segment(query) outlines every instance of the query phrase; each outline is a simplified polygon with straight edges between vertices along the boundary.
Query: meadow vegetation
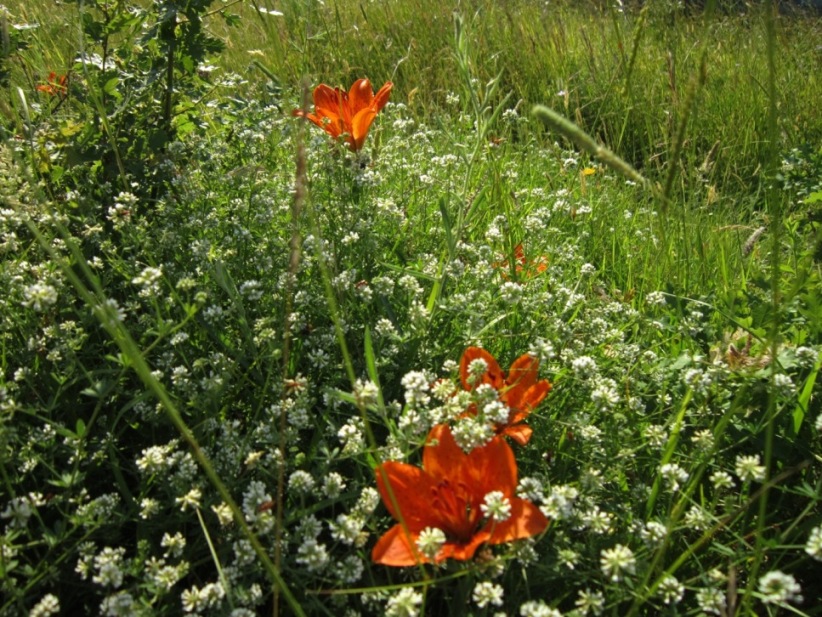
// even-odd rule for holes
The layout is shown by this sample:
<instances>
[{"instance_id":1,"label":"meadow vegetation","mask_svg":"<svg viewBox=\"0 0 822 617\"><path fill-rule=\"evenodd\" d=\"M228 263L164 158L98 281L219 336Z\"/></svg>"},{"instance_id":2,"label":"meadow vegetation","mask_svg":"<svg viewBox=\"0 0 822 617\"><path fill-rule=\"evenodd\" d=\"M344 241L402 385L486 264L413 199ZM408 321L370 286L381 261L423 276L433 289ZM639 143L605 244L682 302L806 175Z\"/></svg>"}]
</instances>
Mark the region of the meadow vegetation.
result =
<instances>
[{"instance_id":1,"label":"meadow vegetation","mask_svg":"<svg viewBox=\"0 0 822 617\"><path fill-rule=\"evenodd\" d=\"M751 4L733 11L691 9L666 0L635 7L618 3L287 0L277 3L208 0L51 2L28 0L0 6L0 285L0 615L523 615L822 615L822 425L817 378L822 362L822 143L820 18ZM354 83L343 132L338 140L336 99Z\"/></svg>"}]
</instances>

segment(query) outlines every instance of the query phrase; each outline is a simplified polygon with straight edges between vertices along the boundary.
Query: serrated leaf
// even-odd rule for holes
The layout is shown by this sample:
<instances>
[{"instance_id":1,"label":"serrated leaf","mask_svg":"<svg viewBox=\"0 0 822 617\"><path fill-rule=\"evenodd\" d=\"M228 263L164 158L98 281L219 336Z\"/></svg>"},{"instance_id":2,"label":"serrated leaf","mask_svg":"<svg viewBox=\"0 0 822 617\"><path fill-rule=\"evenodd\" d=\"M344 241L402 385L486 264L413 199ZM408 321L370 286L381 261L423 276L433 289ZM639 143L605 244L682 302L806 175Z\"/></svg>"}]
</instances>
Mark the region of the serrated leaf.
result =
<instances>
[{"instance_id":1,"label":"serrated leaf","mask_svg":"<svg viewBox=\"0 0 822 617\"><path fill-rule=\"evenodd\" d=\"M75 135L84 129L84 122L76 123L69 120L63 124L59 127L59 131L60 135L64 137L69 138Z\"/></svg>"}]
</instances>

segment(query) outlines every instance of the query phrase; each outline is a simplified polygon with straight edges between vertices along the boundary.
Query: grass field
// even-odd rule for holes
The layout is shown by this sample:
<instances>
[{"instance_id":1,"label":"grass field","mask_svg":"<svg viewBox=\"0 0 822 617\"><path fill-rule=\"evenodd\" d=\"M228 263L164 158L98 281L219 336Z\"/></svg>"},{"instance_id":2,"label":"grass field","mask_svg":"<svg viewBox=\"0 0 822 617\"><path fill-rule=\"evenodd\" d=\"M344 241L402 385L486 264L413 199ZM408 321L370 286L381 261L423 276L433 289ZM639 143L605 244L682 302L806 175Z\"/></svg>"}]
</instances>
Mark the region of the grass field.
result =
<instances>
[{"instance_id":1,"label":"grass field","mask_svg":"<svg viewBox=\"0 0 822 617\"><path fill-rule=\"evenodd\" d=\"M663 0L637 7L606 3L339 1L11 2L2 12L0 70L0 282L0 615L566 615L822 615L822 425L817 386L821 340L822 113L819 108L822 21L815 15L781 13L754 2L736 10L699 10Z\"/></svg>"}]
</instances>

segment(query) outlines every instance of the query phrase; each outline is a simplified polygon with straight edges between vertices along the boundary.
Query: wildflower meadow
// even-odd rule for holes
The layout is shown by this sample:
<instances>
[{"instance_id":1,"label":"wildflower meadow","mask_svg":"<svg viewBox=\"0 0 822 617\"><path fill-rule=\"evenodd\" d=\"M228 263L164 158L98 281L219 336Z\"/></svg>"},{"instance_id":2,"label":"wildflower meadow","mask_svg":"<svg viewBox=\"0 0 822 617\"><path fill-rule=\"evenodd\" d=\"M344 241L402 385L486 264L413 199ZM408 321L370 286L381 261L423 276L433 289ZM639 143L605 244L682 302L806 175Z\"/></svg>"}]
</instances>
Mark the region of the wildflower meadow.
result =
<instances>
[{"instance_id":1,"label":"wildflower meadow","mask_svg":"<svg viewBox=\"0 0 822 617\"><path fill-rule=\"evenodd\" d=\"M822 615L822 265L822 17L800 2L556 0L8 0L0 17L0 616L466 616L577 617Z\"/></svg>"}]
</instances>

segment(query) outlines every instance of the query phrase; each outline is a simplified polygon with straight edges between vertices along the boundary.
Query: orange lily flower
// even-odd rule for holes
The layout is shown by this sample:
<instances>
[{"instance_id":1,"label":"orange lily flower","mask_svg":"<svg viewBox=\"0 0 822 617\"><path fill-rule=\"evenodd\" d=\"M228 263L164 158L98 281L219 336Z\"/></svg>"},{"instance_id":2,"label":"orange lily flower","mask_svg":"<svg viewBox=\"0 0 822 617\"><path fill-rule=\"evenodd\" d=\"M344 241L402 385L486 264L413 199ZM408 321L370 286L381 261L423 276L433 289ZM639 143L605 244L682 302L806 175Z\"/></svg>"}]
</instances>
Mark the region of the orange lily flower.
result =
<instances>
[{"instance_id":1,"label":"orange lily flower","mask_svg":"<svg viewBox=\"0 0 822 617\"><path fill-rule=\"evenodd\" d=\"M36 90L43 92L51 96L59 96L62 98L66 96L67 92L67 75L58 76L53 70L49 75L47 83L38 85L36 86Z\"/></svg>"},{"instance_id":2,"label":"orange lily flower","mask_svg":"<svg viewBox=\"0 0 822 617\"><path fill-rule=\"evenodd\" d=\"M519 272L525 269L528 276L532 276L536 274L540 274L546 271L548 266L546 256L541 256L534 260L526 260L522 243L519 243L515 248L515 256L519 264L517 267L517 271Z\"/></svg>"},{"instance_id":3,"label":"orange lily flower","mask_svg":"<svg viewBox=\"0 0 822 617\"><path fill-rule=\"evenodd\" d=\"M384 462L376 470L377 483L383 502L393 517L405 523L395 525L379 539L372 552L373 562L391 566L411 566L421 563L439 563L450 558L463 561L471 559L481 545L505 543L533 536L545 530L549 522L534 503L515 496L517 485L517 465L511 448L503 439L495 437L491 442L466 454L456 443L447 424L441 424L432 428L423 451L423 468L395 461ZM487 494L497 491L510 503L510 517L500 521L485 516L481 508ZM444 532L445 541L432 559L422 554L416 544L422 531L433 528Z\"/></svg>"},{"instance_id":4,"label":"orange lily flower","mask_svg":"<svg viewBox=\"0 0 822 617\"><path fill-rule=\"evenodd\" d=\"M534 430L523 422L545 397L551 389L549 380L537 380L539 359L529 354L522 354L511 366L506 377L495 358L486 350L470 346L464 353L460 362L460 376L463 387L469 391L481 384L488 384L498 391L500 400L510 409L508 423L496 426L496 433L508 436L521 445L527 444ZM470 381L469 367L471 362L478 359L484 360L488 366L485 372L475 383ZM474 405L467 413L478 413Z\"/></svg>"},{"instance_id":5,"label":"orange lily flower","mask_svg":"<svg viewBox=\"0 0 822 617\"><path fill-rule=\"evenodd\" d=\"M337 139L343 136L350 150L357 152L362 148L371 125L379 112L388 102L393 86L392 82L386 82L375 95L369 79L359 79L353 84L348 92L322 84L316 87L313 93L315 113L306 113L302 110L294 110L293 115L306 118Z\"/></svg>"},{"instance_id":6,"label":"orange lily flower","mask_svg":"<svg viewBox=\"0 0 822 617\"><path fill-rule=\"evenodd\" d=\"M548 266L546 256L541 256L535 260L528 260L525 255L522 243L518 243L514 249L514 257L517 263L515 267L517 273L525 272L526 276L530 277L545 272ZM508 279L507 272L509 268L509 262L507 260L500 262L496 262L492 265L496 268L501 270L503 278Z\"/></svg>"}]
</instances>

